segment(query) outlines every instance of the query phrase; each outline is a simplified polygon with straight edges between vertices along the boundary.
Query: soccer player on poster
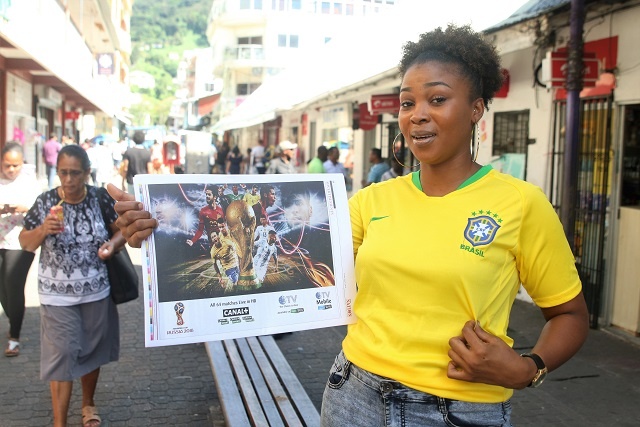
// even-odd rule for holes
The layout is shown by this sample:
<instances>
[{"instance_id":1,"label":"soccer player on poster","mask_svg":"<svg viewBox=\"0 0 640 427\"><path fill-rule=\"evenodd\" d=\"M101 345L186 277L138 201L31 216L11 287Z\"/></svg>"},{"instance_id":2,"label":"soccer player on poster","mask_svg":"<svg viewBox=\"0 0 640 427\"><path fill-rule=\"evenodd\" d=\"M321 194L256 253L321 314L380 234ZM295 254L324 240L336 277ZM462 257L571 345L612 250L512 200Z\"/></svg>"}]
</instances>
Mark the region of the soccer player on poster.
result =
<instances>
[{"instance_id":1,"label":"soccer player on poster","mask_svg":"<svg viewBox=\"0 0 640 427\"><path fill-rule=\"evenodd\" d=\"M260 225L256 227L254 234L254 254L255 254L259 246L266 245L267 243L269 232L273 230L275 234L275 228L269 224L267 217L261 217L260 220Z\"/></svg>"},{"instance_id":2,"label":"soccer player on poster","mask_svg":"<svg viewBox=\"0 0 640 427\"><path fill-rule=\"evenodd\" d=\"M224 286L225 292L232 291L238 281L240 272L239 268L238 249L236 243L232 240L222 236L214 230L211 234L212 247L210 253L216 273L220 276L220 284L222 285L225 280L224 275L228 278ZM223 271L217 266L219 261Z\"/></svg>"},{"instance_id":3,"label":"soccer player on poster","mask_svg":"<svg viewBox=\"0 0 640 427\"><path fill-rule=\"evenodd\" d=\"M216 197L214 195L212 190L207 189L205 192L205 196L207 205L200 209L198 217L199 217L199 223L195 234L191 239L187 239L186 242L190 247L201 237L204 231L206 231L208 237L213 233L219 231L217 219L224 218L224 213L221 207L217 203Z\"/></svg>"},{"instance_id":4,"label":"soccer player on poster","mask_svg":"<svg viewBox=\"0 0 640 427\"><path fill-rule=\"evenodd\" d=\"M267 272L270 259L273 257L275 261L275 268L277 271L278 265L277 246L275 245L277 236L275 230L272 229L268 231L268 236L266 240L257 245L257 250L253 259L254 269L258 280L261 285Z\"/></svg>"}]
</instances>

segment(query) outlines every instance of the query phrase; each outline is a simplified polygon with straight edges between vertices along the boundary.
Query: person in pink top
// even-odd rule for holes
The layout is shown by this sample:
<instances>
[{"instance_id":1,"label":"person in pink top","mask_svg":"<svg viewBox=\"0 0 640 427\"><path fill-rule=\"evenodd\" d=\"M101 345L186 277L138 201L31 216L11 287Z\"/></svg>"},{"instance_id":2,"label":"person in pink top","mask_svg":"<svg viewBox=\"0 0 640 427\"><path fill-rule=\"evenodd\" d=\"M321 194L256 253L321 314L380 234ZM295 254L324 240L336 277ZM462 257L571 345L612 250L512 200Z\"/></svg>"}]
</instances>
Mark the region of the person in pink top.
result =
<instances>
[{"instance_id":1,"label":"person in pink top","mask_svg":"<svg viewBox=\"0 0 640 427\"><path fill-rule=\"evenodd\" d=\"M46 166L46 171L48 179L48 183L49 189L53 188L55 178L57 173L56 168L58 153L61 150L62 146L58 140L56 133L51 133L49 140L44 143L43 148L43 156Z\"/></svg>"}]
</instances>

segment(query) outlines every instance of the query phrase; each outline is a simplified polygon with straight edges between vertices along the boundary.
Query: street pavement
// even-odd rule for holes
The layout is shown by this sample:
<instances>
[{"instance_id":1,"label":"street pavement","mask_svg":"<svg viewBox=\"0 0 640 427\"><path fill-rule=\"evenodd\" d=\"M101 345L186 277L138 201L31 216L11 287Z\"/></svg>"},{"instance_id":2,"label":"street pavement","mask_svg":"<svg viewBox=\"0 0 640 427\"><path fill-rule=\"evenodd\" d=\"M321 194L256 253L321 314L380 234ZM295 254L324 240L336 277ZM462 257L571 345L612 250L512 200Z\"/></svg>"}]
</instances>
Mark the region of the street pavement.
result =
<instances>
[{"instance_id":1,"label":"street pavement","mask_svg":"<svg viewBox=\"0 0 640 427\"><path fill-rule=\"evenodd\" d=\"M205 348L202 344L181 345L155 348L144 348L142 295L138 300L120 305L121 348L120 361L102 368L95 399L105 426L225 426ZM517 391L512 400L514 426L640 426L640 339L609 329L591 330L586 344L576 357L550 375L540 388ZM36 279L37 256L29 275L26 286L27 310L22 331L20 356L15 358L0 357L0 427L52 425L52 414L48 385L39 379L39 314ZM318 410L328 372L346 331L346 327L335 327L292 333L281 337L277 342ZM516 301L513 309L509 333L515 340L514 348L524 353L533 346L544 321L538 309L526 302ZM81 426L80 385L76 380L70 410L69 426ZM140 265L140 250L129 248L134 264ZM3 313L0 317L0 334L9 325Z\"/></svg>"}]
</instances>

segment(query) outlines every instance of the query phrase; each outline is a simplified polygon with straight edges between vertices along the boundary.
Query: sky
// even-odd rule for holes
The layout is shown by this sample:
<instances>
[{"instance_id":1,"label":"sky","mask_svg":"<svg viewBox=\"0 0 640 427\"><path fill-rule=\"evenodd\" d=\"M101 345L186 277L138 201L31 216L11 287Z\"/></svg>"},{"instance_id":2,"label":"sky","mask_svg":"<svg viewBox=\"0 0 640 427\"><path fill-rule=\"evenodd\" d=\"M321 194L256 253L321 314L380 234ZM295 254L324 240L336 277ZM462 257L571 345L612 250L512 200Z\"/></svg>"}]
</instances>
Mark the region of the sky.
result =
<instances>
[{"instance_id":1,"label":"sky","mask_svg":"<svg viewBox=\"0 0 640 427\"><path fill-rule=\"evenodd\" d=\"M399 0L397 6L401 15L413 20L418 20L432 27L443 26L450 22L458 24L469 24L476 30L482 30L505 19L527 2L527 0L446 0L442 1L426 0Z\"/></svg>"}]
</instances>

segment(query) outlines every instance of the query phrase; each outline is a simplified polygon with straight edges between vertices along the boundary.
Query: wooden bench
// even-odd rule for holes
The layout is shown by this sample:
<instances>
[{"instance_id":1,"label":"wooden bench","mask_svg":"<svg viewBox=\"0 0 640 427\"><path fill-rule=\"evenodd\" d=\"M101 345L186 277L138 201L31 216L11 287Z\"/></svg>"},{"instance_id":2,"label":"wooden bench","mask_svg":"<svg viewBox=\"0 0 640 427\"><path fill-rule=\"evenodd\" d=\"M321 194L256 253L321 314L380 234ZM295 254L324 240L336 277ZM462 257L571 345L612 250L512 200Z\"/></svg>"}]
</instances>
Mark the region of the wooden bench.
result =
<instances>
[{"instance_id":1,"label":"wooden bench","mask_svg":"<svg viewBox=\"0 0 640 427\"><path fill-rule=\"evenodd\" d=\"M320 425L319 414L287 361L272 336L263 336L211 342L205 343L208 353L219 398L227 426L231 427L242 426L302 426L315 427Z\"/></svg>"}]
</instances>

